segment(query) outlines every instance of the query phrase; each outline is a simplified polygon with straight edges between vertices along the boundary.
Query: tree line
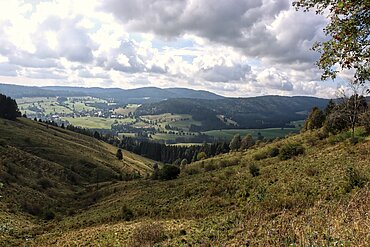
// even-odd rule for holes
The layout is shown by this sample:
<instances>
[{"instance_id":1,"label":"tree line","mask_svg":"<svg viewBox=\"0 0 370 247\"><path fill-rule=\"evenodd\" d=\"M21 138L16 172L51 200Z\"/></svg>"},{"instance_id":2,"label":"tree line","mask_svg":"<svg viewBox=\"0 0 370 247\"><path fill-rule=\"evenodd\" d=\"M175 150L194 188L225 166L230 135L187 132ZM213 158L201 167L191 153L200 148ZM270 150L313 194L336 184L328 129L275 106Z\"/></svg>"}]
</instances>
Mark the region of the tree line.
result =
<instances>
[{"instance_id":1,"label":"tree line","mask_svg":"<svg viewBox=\"0 0 370 247\"><path fill-rule=\"evenodd\" d=\"M10 97L5 96L7 95L0 94L0 118L4 118L10 120L16 120L16 118L21 116L21 114L18 108L16 101Z\"/></svg>"},{"instance_id":2,"label":"tree line","mask_svg":"<svg viewBox=\"0 0 370 247\"><path fill-rule=\"evenodd\" d=\"M202 145L183 146L169 145L148 141L143 141L128 137L126 137L119 143L119 148L127 149L126 150L151 159L165 163L175 164L179 165L184 159L188 163L192 162L209 157L212 157L219 154L230 152L229 143L223 142L218 142L210 144L206 143Z\"/></svg>"}]
</instances>

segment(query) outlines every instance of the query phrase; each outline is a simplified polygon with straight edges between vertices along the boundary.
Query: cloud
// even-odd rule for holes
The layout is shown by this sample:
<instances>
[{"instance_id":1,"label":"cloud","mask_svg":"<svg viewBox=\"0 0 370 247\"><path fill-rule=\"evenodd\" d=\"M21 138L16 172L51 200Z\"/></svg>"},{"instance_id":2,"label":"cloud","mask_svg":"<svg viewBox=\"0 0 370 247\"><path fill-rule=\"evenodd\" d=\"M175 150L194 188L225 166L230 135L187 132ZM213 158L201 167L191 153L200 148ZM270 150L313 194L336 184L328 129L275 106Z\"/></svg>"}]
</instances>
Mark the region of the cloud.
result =
<instances>
[{"instance_id":1,"label":"cloud","mask_svg":"<svg viewBox=\"0 0 370 247\"><path fill-rule=\"evenodd\" d=\"M275 62L288 63L294 61L311 62L318 58L316 54L309 50L314 40L323 38L321 30L326 23L325 18L309 13L298 12L293 9L289 0L274 1L270 0L222 0L210 2L206 0L193 1L189 0L179 0L175 1L163 0L109 0L103 2L100 8L115 15L129 31L150 32L167 37L180 37L186 34L194 34L211 42L215 42L240 49L245 55L271 59Z\"/></svg>"},{"instance_id":2,"label":"cloud","mask_svg":"<svg viewBox=\"0 0 370 247\"><path fill-rule=\"evenodd\" d=\"M17 66L6 63L0 63L0 76L16 76L18 75L17 70L20 68Z\"/></svg>"},{"instance_id":3,"label":"cloud","mask_svg":"<svg viewBox=\"0 0 370 247\"><path fill-rule=\"evenodd\" d=\"M211 90L221 94L233 96L249 96L267 94L304 95L324 95L335 88L319 83L320 73L313 64L319 55L309 49L314 41L325 39L321 29L327 22L326 18L309 13L297 12L291 6L290 0L219 0L215 1L197 0L83 0L79 1L67 0L43 1L45 0L15 1L0 3L0 75L14 77L14 81L28 81L32 83L95 86L110 86L128 88L143 86L174 87L188 87L199 89Z\"/></svg>"},{"instance_id":4,"label":"cloud","mask_svg":"<svg viewBox=\"0 0 370 247\"><path fill-rule=\"evenodd\" d=\"M251 70L250 66L245 64L244 65L238 64L237 65L231 66L219 65L215 65L214 67L206 69L203 69L198 73L200 77L208 81L213 82L221 82L240 81L244 81L246 78L246 74L250 72Z\"/></svg>"},{"instance_id":5,"label":"cloud","mask_svg":"<svg viewBox=\"0 0 370 247\"><path fill-rule=\"evenodd\" d=\"M274 89L284 91L291 91L293 90L293 86L292 82L290 82L287 76L273 68L269 68L264 70L257 75L257 78L258 86L263 87L270 89Z\"/></svg>"}]
</instances>

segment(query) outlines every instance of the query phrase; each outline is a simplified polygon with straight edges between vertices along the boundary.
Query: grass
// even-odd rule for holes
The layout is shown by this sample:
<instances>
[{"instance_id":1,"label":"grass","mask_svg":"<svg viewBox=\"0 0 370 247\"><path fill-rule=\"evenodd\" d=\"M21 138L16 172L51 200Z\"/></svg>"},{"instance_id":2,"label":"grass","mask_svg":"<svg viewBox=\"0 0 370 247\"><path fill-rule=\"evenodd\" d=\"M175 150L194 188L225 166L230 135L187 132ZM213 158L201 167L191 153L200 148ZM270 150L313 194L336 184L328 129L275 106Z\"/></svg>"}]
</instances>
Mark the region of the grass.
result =
<instances>
[{"instance_id":1,"label":"grass","mask_svg":"<svg viewBox=\"0 0 370 247\"><path fill-rule=\"evenodd\" d=\"M130 113L133 114L140 105L133 104L129 104L124 107L121 107L114 110L115 115L116 114L125 115L129 115Z\"/></svg>"},{"instance_id":2,"label":"grass","mask_svg":"<svg viewBox=\"0 0 370 247\"><path fill-rule=\"evenodd\" d=\"M16 122L0 119L0 181L1 185L0 194L0 229L2 233L0 239L0 246L10 246L17 245L26 238L31 238L40 228L45 220L59 219L66 216L91 204L95 199L86 195L106 185L124 179L130 179L139 175L144 176L151 171L153 161L125 151L123 161L117 160L115 156L117 148L89 137L34 121L20 118Z\"/></svg>"},{"instance_id":3,"label":"grass","mask_svg":"<svg viewBox=\"0 0 370 247\"><path fill-rule=\"evenodd\" d=\"M368 214L370 207L369 183L370 179L370 138L365 136L357 145L350 145L345 139L331 142L327 139L320 139L317 132L308 132L247 150L243 152L233 152L186 165L178 179L167 181L154 181L146 178L129 181L100 182L98 187L94 182L86 187L91 189L85 193L73 195L79 200L91 202L88 207L83 207L68 215L42 224L36 221L30 221L36 226L28 228L20 221L33 219L18 212L11 214L19 223L12 223L18 230L3 237L0 243L21 243L27 236L31 236L28 246L134 246L138 244L142 246L291 246L367 246L370 241L370 222ZM288 143L297 143L305 148L305 153L283 161L276 157L268 157L258 160L254 159L255 154L276 148L280 149ZM22 138L25 133L19 126L17 139ZM13 195L9 188L7 183L4 190L7 195ZM8 211L2 210L3 218L7 217ZM111 151L113 157L115 149L108 145ZM29 127L27 123L23 128L26 132ZM12 204L0 204L5 208ZM131 212L127 222L127 212Z\"/></svg>"},{"instance_id":4,"label":"grass","mask_svg":"<svg viewBox=\"0 0 370 247\"><path fill-rule=\"evenodd\" d=\"M85 128L96 129L111 129L112 124L117 123L122 123L122 124L134 122L135 120L131 118L119 119L108 118L94 117L74 117L76 118L68 117L62 117L62 119L67 121L73 125Z\"/></svg>"},{"instance_id":5,"label":"grass","mask_svg":"<svg viewBox=\"0 0 370 247\"><path fill-rule=\"evenodd\" d=\"M258 137L258 133L261 133L261 135L268 139L273 139L277 137L284 137L292 133L298 133L300 129L294 128L268 128L266 129L230 129L218 130L214 130L203 132L205 134L222 140L226 140L230 141L233 137L235 134L239 134L242 136L250 134L256 139Z\"/></svg>"}]
</instances>

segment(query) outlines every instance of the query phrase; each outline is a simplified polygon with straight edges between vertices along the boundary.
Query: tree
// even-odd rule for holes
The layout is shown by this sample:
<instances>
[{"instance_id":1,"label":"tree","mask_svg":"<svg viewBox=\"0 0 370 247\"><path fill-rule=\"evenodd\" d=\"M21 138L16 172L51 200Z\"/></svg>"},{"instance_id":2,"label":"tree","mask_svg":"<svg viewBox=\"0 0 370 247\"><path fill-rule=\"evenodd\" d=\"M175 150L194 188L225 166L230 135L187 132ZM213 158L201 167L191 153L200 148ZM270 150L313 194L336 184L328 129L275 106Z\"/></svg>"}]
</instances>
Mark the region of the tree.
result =
<instances>
[{"instance_id":1,"label":"tree","mask_svg":"<svg viewBox=\"0 0 370 247\"><path fill-rule=\"evenodd\" d=\"M326 107L324 112L327 117L329 115L335 110L336 106L335 102L331 99L330 99Z\"/></svg>"},{"instance_id":2,"label":"tree","mask_svg":"<svg viewBox=\"0 0 370 247\"><path fill-rule=\"evenodd\" d=\"M16 120L16 118L21 116L21 114L19 111L17 104L15 100L2 94L0 94L0 118L4 118L10 120Z\"/></svg>"},{"instance_id":3,"label":"tree","mask_svg":"<svg viewBox=\"0 0 370 247\"><path fill-rule=\"evenodd\" d=\"M236 134L231 141L229 145L230 149L230 150L235 151L239 149L241 145L241 138L239 134Z\"/></svg>"},{"instance_id":4,"label":"tree","mask_svg":"<svg viewBox=\"0 0 370 247\"><path fill-rule=\"evenodd\" d=\"M99 139L101 138L101 136L99 132L97 131L95 131L93 135L94 138Z\"/></svg>"},{"instance_id":5,"label":"tree","mask_svg":"<svg viewBox=\"0 0 370 247\"><path fill-rule=\"evenodd\" d=\"M207 154L204 152L199 152L197 155L197 160L202 160L207 158Z\"/></svg>"},{"instance_id":6,"label":"tree","mask_svg":"<svg viewBox=\"0 0 370 247\"><path fill-rule=\"evenodd\" d=\"M337 133L343 130L347 129L351 129L352 138L354 138L355 131L355 127L361 123L361 119L360 116L364 114L368 110L368 105L365 97L361 95L365 89L362 85L358 84L348 83L352 94L349 98L344 90L340 92L341 96L339 99L339 103L328 117L327 121L325 123L325 129L329 132L333 133Z\"/></svg>"},{"instance_id":7,"label":"tree","mask_svg":"<svg viewBox=\"0 0 370 247\"><path fill-rule=\"evenodd\" d=\"M303 8L305 12L315 8L316 14L328 14L329 24L325 27L324 32L329 38L327 41L314 43L313 49L321 53L321 57L317 63L318 67L323 70L322 79L324 80L330 78L335 79L338 71L350 70L354 70L353 82L362 84L369 80L370 76L370 38L370 0L297 0L292 3L298 9Z\"/></svg>"},{"instance_id":8,"label":"tree","mask_svg":"<svg viewBox=\"0 0 370 247\"><path fill-rule=\"evenodd\" d=\"M255 142L253 138L249 133L248 135L244 136L242 140L241 141L241 145L240 149L244 150L249 148L253 146L255 143Z\"/></svg>"},{"instance_id":9,"label":"tree","mask_svg":"<svg viewBox=\"0 0 370 247\"><path fill-rule=\"evenodd\" d=\"M159 167L157 163L154 163L153 166L153 170L152 179L154 180L158 179L159 173Z\"/></svg>"},{"instance_id":10,"label":"tree","mask_svg":"<svg viewBox=\"0 0 370 247\"><path fill-rule=\"evenodd\" d=\"M122 160L123 158L123 154L121 149L118 149L116 155L116 156L118 160Z\"/></svg>"},{"instance_id":11,"label":"tree","mask_svg":"<svg viewBox=\"0 0 370 247\"><path fill-rule=\"evenodd\" d=\"M184 169L188 163L188 160L184 158L181 162L180 166L182 170L183 169Z\"/></svg>"},{"instance_id":12,"label":"tree","mask_svg":"<svg viewBox=\"0 0 370 247\"><path fill-rule=\"evenodd\" d=\"M318 129L322 127L324 123L325 119L325 115L322 110L321 111L318 107L314 107L311 112L309 116L305 122L304 126L304 130L309 130Z\"/></svg>"}]
</instances>

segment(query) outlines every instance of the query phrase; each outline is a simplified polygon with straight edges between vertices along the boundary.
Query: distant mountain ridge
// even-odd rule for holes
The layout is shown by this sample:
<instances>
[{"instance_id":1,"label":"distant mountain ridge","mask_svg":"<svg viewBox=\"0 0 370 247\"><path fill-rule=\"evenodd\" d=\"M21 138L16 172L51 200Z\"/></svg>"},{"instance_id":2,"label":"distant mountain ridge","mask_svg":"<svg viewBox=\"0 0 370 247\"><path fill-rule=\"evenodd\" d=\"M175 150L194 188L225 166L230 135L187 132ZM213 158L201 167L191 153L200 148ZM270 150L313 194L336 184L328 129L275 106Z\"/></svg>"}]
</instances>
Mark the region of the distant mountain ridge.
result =
<instances>
[{"instance_id":1,"label":"distant mountain ridge","mask_svg":"<svg viewBox=\"0 0 370 247\"><path fill-rule=\"evenodd\" d=\"M29 97L52 97L61 96L65 97L84 96L92 96L107 99L112 99L121 104L134 103L142 104L147 103L157 102L168 99L175 98L213 99L221 99L225 97L207 91L182 88L167 88L163 89L154 87L148 87L133 89L109 88L90 87L92 88L78 87L55 86L37 87L23 86L7 84L0 84L0 92L5 94L14 98Z\"/></svg>"},{"instance_id":2,"label":"distant mountain ridge","mask_svg":"<svg viewBox=\"0 0 370 247\"><path fill-rule=\"evenodd\" d=\"M285 96L258 96L260 97L242 98L226 98L213 100L201 99L169 99L164 101L142 105L136 112L137 115L154 115L166 113L179 114L188 114L192 115L194 120L202 122L202 127L193 126L193 131L204 131L212 129L237 128L264 128L287 127L291 121L304 120L313 107L316 106L322 109L326 107L328 100L314 97L298 96L291 97ZM230 120L237 123L237 125L232 125L225 123Z\"/></svg>"}]
</instances>

